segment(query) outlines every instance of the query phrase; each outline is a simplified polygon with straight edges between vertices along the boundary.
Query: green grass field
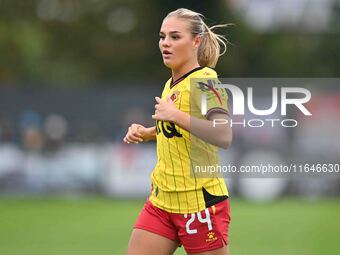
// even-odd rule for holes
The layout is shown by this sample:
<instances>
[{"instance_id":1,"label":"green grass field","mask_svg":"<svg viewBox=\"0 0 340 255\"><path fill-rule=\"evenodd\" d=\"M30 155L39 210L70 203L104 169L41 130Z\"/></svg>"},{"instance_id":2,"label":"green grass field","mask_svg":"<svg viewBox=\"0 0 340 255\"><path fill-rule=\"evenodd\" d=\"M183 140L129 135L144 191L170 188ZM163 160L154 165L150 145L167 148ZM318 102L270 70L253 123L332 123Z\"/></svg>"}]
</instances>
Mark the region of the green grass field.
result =
<instances>
[{"instance_id":1,"label":"green grass field","mask_svg":"<svg viewBox=\"0 0 340 255\"><path fill-rule=\"evenodd\" d=\"M128 201L112 200L105 198L59 199L54 198L50 199L35 198L25 199L16 199L0 198L0 255L85 255L124 254L131 230L140 210L143 205L143 201L130 200ZM236 200L231 200L232 222L230 233L230 250L231 254L291 255L340 254L340 199L324 200L312 202L295 199L286 199L267 204L257 204ZM179 249L175 255L185 254L183 249Z\"/></svg>"}]
</instances>

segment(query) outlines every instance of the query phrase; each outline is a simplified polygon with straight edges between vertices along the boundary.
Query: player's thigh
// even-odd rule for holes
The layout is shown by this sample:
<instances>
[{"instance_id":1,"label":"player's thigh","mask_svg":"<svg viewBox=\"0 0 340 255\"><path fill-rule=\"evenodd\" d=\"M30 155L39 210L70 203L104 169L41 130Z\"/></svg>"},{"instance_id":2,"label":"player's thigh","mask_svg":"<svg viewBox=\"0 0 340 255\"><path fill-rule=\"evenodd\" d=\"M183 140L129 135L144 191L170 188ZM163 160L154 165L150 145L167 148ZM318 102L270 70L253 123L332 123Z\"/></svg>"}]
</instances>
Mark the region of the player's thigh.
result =
<instances>
[{"instance_id":1,"label":"player's thigh","mask_svg":"<svg viewBox=\"0 0 340 255\"><path fill-rule=\"evenodd\" d=\"M178 242L169 239L157 234L144 230L135 228L132 232L128 246L127 255L149 255L153 254L162 255L172 255L178 246Z\"/></svg>"},{"instance_id":2,"label":"player's thigh","mask_svg":"<svg viewBox=\"0 0 340 255\"><path fill-rule=\"evenodd\" d=\"M205 252L197 253L188 253L188 255L229 255L228 248L228 246L222 246L224 247L214 250Z\"/></svg>"}]
</instances>

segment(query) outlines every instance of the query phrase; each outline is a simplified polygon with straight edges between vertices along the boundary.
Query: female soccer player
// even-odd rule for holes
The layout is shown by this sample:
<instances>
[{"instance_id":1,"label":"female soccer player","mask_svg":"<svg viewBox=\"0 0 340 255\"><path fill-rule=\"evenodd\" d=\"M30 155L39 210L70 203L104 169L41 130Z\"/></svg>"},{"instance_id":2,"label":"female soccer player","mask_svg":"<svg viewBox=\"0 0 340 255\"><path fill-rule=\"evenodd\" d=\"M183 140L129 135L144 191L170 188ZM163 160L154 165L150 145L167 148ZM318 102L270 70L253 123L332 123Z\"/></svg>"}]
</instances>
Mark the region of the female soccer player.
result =
<instances>
[{"instance_id":1,"label":"female soccer player","mask_svg":"<svg viewBox=\"0 0 340 255\"><path fill-rule=\"evenodd\" d=\"M226 44L223 37L213 32L205 23L201 14L182 8L169 13L163 21L160 31L160 38L159 45L165 66L171 69L173 75L166 83L161 98L156 97L155 114L151 116L156 122L156 126L147 128L139 124L131 124L123 141L129 144L156 140L158 161L152 174L152 191L136 222L129 242L127 255L172 255L178 246L183 245L188 254L213 255L228 255L228 228L230 220L228 194L224 179L211 175L200 176L196 171L197 167L204 166L211 166L219 164L217 153L217 147L228 148L232 139L232 133L229 125L215 125L214 120L221 119L228 120L227 97L226 91L212 87L217 78L216 72L212 69L216 64L220 54L220 43L226 48ZM203 94L206 101L201 100Z\"/></svg>"}]
</instances>

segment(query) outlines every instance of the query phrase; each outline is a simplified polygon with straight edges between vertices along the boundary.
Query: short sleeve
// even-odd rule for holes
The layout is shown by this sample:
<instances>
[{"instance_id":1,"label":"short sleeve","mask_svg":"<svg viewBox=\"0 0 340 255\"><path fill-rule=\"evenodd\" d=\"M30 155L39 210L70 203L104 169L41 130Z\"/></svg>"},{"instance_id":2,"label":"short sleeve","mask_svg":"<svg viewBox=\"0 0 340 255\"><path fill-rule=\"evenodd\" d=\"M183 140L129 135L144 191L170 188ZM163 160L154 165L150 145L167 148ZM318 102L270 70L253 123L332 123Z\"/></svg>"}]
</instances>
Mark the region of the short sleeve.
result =
<instances>
[{"instance_id":1,"label":"short sleeve","mask_svg":"<svg viewBox=\"0 0 340 255\"><path fill-rule=\"evenodd\" d=\"M194 101L192 108L192 112L197 116L198 115L204 116L208 120L212 113L221 113L229 115L228 106L228 95L226 89L218 86L222 84L217 77L206 77L202 78L198 78L192 79L191 84L191 96Z\"/></svg>"}]
</instances>

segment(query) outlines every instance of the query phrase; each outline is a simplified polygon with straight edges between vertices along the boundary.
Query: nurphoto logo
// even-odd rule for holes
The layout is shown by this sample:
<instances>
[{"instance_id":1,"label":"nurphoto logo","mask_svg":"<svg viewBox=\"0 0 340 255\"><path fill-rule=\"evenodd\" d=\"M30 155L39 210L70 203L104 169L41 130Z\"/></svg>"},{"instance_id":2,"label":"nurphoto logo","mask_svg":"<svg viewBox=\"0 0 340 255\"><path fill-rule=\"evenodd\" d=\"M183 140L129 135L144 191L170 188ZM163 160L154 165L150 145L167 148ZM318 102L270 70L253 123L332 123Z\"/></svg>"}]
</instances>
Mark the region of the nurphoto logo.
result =
<instances>
[{"instance_id":1,"label":"nurphoto logo","mask_svg":"<svg viewBox=\"0 0 340 255\"><path fill-rule=\"evenodd\" d=\"M247 87L247 91L246 98L243 92L238 86L231 84L226 84L220 83L216 80L210 80L204 85L207 87L215 94L217 89L224 89L230 92L233 100L232 107L232 116L241 116L246 114L246 109L250 113L256 116L269 116L275 113L281 116L281 118L260 118L244 119L240 121L233 121L233 119L213 119L214 126L230 124L231 126L240 125L244 127L262 127L267 124L274 128L278 123L283 127L296 127L298 124L298 120L293 118L285 118L287 115L287 105L294 105L304 116L310 116L313 114L303 105L310 101L311 93L308 89L300 87L271 87L271 106L266 109L257 109L254 105L254 98L253 87ZM207 115L207 94L205 91L201 96L201 115ZM294 93L294 97L290 96ZM280 95L278 94L280 89Z\"/></svg>"}]
</instances>

